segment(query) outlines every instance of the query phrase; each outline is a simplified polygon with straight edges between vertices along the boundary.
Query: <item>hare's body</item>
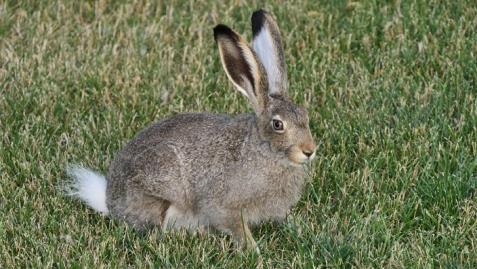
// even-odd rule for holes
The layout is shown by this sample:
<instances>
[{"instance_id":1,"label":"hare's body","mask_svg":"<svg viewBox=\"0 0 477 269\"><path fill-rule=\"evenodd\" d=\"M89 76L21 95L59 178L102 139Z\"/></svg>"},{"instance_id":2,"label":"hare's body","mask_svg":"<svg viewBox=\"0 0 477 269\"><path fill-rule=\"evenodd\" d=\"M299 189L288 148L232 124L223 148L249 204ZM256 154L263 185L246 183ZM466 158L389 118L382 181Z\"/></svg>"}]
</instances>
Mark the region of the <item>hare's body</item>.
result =
<instances>
[{"instance_id":1,"label":"hare's body","mask_svg":"<svg viewBox=\"0 0 477 269\"><path fill-rule=\"evenodd\" d=\"M279 219L284 217L290 206L298 200L304 180L304 167L291 164L284 153L274 152L270 144L262 138L257 127L257 120L254 114L244 114L233 117L204 113L189 113L176 115L156 123L144 130L119 153L111 165L107 181L107 205L112 215L123 218L139 227L150 225L169 225L177 227L192 227L202 225L223 230L232 229L234 224L241 224L241 217L253 223L268 219Z\"/></svg>"},{"instance_id":2,"label":"hare's body","mask_svg":"<svg viewBox=\"0 0 477 269\"><path fill-rule=\"evenodd\" d=\"M191 228L199 225L231 233L237 241L252 246L256 246L248 226L266 220L284 218L291 206L298 201L305 177L304 165L314 158L316 146L310 131L307 111L293 103L288 96L288 79L279 30L273 18L266 11L260 10L252 14L253 50L240 36L225 25L219 25L214 28L214 36L219 48L220 57L227 75L238 91L247 97L255 113L232 116L204 113L179 114L163 120L142 131L118 154L110 167L107 179L89 170L78 167L70 171L75 180L74 193L98 211L124 220L141 229L151 225L159 225L165 228Z\"/></svg>"}]
</instances>

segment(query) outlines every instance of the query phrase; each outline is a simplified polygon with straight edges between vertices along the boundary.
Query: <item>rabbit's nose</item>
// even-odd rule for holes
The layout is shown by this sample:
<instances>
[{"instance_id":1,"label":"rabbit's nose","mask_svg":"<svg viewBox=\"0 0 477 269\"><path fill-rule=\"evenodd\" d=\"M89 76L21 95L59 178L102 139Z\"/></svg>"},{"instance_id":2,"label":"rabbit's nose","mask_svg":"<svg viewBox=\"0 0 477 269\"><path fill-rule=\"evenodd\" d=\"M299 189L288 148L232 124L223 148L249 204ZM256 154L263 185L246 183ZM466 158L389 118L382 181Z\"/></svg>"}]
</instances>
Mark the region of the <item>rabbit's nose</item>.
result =
<instances>
[{"instance_id":1,"label":"rabbit's nose","mask_svg":"<svg viewBox=\"0 0 477 269\"><path fill-rule=\"evenodd\" d=\"M304 155L310 160L314 157L314 154L316 149L316 145L312 140L310 143L302 144L300 147L301 150Z\"/></svg>"}]
</instances>

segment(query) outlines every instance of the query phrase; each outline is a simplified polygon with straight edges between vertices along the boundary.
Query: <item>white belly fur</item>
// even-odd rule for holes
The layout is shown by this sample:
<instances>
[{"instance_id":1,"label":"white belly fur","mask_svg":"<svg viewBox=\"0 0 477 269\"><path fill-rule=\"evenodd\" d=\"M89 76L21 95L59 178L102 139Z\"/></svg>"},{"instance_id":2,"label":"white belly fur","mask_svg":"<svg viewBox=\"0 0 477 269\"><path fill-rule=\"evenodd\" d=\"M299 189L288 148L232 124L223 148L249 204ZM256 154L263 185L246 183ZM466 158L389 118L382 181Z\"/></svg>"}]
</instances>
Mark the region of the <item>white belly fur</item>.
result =
<instances>
[{"instance_id":1,"label":"white belly fur","mask_svg":"<svg viewBox=\"0 0 477 269\"><path fill-rule=\"evenodd\" d=\"M178 208L172 205L167 209L162 228L163 230L172 229L178 229L183 228L190 229L194 229L200 226L199 219L191 212L185 211Z\"/></svg>"}]
</instances>

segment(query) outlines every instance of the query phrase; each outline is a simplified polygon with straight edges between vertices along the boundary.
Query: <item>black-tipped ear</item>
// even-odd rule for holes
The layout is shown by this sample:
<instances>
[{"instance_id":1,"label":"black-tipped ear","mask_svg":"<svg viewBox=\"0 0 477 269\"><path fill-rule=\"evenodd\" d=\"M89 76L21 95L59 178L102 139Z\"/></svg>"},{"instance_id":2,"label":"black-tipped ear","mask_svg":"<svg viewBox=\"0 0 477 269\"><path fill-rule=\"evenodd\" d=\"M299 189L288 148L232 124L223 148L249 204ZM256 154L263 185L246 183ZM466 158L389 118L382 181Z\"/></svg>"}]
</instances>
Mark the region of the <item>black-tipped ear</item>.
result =
<instances>
[{"instance_id":1,"label":"black-tipped ear","mask_svg":"<svg viewBox=\"0 0 477 269\"><path fill-rule=\"evenodd\" d=\"M261 9L254 11L251 18L252 26L253 37L255 37L261 30L264 26L266 18L265 16L269 13L262 9Z\"/></svg>"},{"instance_id":2,"label":"black-tipped ear","mask_svg":"<svg viewBox=\"0 0 477 269\"><path fill-rule=\"evenodd\" d=\"M222 36L229 37L235 40L236 41L238 41L240 38L237 33L236 33L231 29L227 26L222 24L219 24L215 26L213 30L214 32L214 38L217 43L218 36L219 38L222 34Z\"/></svg>"},{"instance_id":3,"label":"black-tipped ear","mask_svg":"<svg viewBox=\"0 0 477 269\"><path fill-rule=\"evenodd\" d=\"M217 25L214 29L214 37L218 45L221 61L228 77L234 85L236 89L248 98L254 109L257 113L260 113L266 105L267 100L266 93L266 75L262 72L263 68L257 59L253 51L241 36L225 25Z\"/></svg>"},{"instance_id":4,"label":"black-tipped ear","mask_svg":"<svg viewBox=\"0 0 477 269\"><path fill-rule=\"evenodd\" d=\"M269 94L276 94L287 95L288 86L287 71L281 37L277 23L269 13L262 9L261 9L254 12L251 18L253 37L252 45L254 50L266 71L268 80Z\"/></svg>"}]
</instances>

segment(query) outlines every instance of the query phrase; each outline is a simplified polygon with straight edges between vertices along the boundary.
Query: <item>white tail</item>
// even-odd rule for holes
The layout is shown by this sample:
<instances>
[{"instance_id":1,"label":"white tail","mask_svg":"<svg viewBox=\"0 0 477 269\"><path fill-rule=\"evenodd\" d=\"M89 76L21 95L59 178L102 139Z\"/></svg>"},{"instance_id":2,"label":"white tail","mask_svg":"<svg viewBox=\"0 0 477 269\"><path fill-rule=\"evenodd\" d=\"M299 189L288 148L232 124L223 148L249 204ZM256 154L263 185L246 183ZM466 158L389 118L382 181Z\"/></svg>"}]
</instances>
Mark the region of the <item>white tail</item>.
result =
<instances>
[{"instance_id":1,"label":"white tail","mask_svg":"<svg viewBox=\"0 0 477 269\"><path fill-rule=\"evenodd\" d=\"M72 184L66 188L67 190L67 194L79 198L92 208L97 211L103 214L108 214L108 209L106 203L106 192L107 182L104 176L96 172L77 165L67 167L67 173L73 180Z\"/></svg>"}]
</instances>

